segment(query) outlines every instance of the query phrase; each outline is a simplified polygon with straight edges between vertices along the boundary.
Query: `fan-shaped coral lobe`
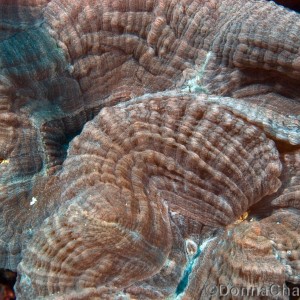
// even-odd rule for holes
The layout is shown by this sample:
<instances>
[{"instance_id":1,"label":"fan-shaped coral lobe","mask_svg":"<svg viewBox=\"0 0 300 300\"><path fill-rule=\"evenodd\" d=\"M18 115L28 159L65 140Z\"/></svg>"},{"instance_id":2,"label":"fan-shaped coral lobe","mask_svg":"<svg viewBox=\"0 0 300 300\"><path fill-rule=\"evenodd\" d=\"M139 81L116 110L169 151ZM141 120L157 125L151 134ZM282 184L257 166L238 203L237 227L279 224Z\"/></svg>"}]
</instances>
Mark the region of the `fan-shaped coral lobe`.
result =
<instances>
[{"instance_id":1,"label":"fan-shaped coral lobe","mask_svg":"<svg viewBox=\"0 0 300 300\"><path fill-rule=\"evenodd\" d=\"M299 180L300 110L299 15L262 0L138 0L114 1L1 0L0 8L0 267L19 270L17 292L19 299L112 299L116 297L146 299L182 298L186 299L205 298L205 283L260 287L287 282L299 284L298 256Z\"/></svg>"},{"instance_id":2,"label":"fan-shaped coral lobe","mask_svg":"<svg viewBox=\"0 0 300 300\"><path fill-rule=\"evenodd\" d=\"M0 166L1 170L0 186L1 194L1 238L4 242L0 248L2 266L14 270L19 262L21 249L27 238L27 232L31 227L30 223L39 215L28 217L28 211L32 197L31 190L37 177L47 172L53 166L61 165L63 156L61 148L65 135L77 129L73 121L72 130L68 131L71 126L60 126L53 138L48 134L55 130L45 130L47 122L60 115L64 116L63 111L67 109L71 113L78 97L78 86L77 82L68 77L64 55L41 22L38 21L36 12L41 10L40 5L34 7L29 3L22 5L18 2L8 3L2 1L4 18L0 20L5 22L9 28L4 27L6 32L11 33L9 27L17 21L12 18L16 15L22 19L22 28L5 37L0 44L1 57L0 94L1 112L0 110L1 140L0 158L2 162ZM30 23L26 17L33 14L36 22ZM66 118L61 118L60 123L67 124ZM13 9L17 4L19 9L13 14ZM81 128L85 120L80 124ZM12 210L16 212L11 215Z\"/></svg>"},{"instance_id":3,"label":"fan-shaped coral lobe","mask_svg":"<svg viewBox=\"0 0 300 300\"><path fill-rule=\"evenodd\" d=\"M47 219L28 246L19 270L21 275L18 287L21 297L32 297L56 295L72 299L70 292L77 290L78 296L95 287L100 298L112 288L123 292L124 288L160 272L167 260L173 261L174 254L171 250L172 241L179 232L182 241L178 243L179 251L184 241L192 238L190 247L196 247L201 235L232 223L255 202L278 189L281 166L275 145L260 129L248 124L224 108L203 102L202 96L196 99L186 96L172 98L157 94L135 104L103 109L95 119L86 125L80 136L73 141L62 170L58 175L58 199L46 199L61 204L57 212ZM184 268L185 256L174 262L177 267L170 271L177 273L171 284L173 289L159 291L159 287L152 286L153 291L160 292L165 297L174 294ZM193 227L185 228L180 225L187 222L194 223ZM63 281L68 273L68 284Z\"/></svg>"},{"instance_id":4,"label":"fan-shaped coral lobe","mask_svg":"<svg viewBox=\"0 0 300 300\"><path fill-rule=\"evenodd\" d=\"M15 114L10 112L0 113L0 126L1 130L0 155L1 159L0 170L1 174L0 181L1 220L1 238L8 243L6 245L1 242L0 250L0 254L1 265L11 269L15 269L20 259L20 242L17 236L12 238L15 234L12 224L23 224L18 219L24 220L29 204L27 201L29 192L32 186L32 176L40 171L43 167L43 151L39 147L37 142L38 138L37 131L32 125L30 121ZM24 207L16 212L17 207Z\"/></svg>"},{"instance_id":5,"label":"fan-shaped coral lobe","mask_svg":"<svg viewBox=\"0 0 300 300\"><path fill-rule=\"evenodd\" d=\"M83 93L84 102L90 107L96 104L100 96L102 103L106 105L119 101L120 97L127 99L140 94L187 85L189 90L243 98L259 107L265 107L276 114L274 120L283 118L295 126L300 126L297 118L300 97L298 89L299 81L299 16L264 1L196 1L115 1L111 2L83 1L51 1L46 7L44 15L52 35L65 52L71 67L73 76L78 80ZM294 137L293 144L300 144L299 140ZM191 87L190 77L195 78ZM299 131L294 129L295 134L299 137ZM271 21L280 18L281 22ZM74 19L79 22L74 26ZM286 135L279 138L287 139Z\"/></svg>"},{"instance_id":6,"label":"fan-shaped coral lobe","mask_svg":"<svg viewBox=\"0 0 300 300\"><path fill-rule=\"evenodd\" d=\"M214 299L262 299L264 296L268 299L289 299L289 294L287 290L286 282L290 282L299 283L299 212L284 210L275 213L259 222L255 221L246 221L234 226L228 226L223 234L221 234L209 243L201 257L197 262L191 277L191 282L185 293L186 299L207 299L208 296Z\"/></svg>"},{"instance_id":7,"label":"fan-shaped coral lobe","mask_svg":"<svg viewBox=\"0 0 300 300\"><path fill-rule=\"evenodd\" d=\"M296 150L289 153L284 154L282 158L283 164L282 183L283 183L281 189L277 192L278 197L274 196L272 202L272 206L279 207L291 208L295 208L299 209L300 195L300 151Z\"/></svg>"}]
</instances>

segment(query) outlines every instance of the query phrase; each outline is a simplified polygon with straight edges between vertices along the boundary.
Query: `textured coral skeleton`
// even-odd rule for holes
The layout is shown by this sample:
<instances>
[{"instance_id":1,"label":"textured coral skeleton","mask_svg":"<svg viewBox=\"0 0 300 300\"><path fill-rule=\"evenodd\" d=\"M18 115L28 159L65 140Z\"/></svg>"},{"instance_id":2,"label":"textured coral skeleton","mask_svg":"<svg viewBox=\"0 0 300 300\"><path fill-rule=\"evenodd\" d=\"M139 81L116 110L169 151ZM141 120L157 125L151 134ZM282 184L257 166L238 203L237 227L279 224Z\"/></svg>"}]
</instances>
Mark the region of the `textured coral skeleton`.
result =
<instances>
[{"instance_id":1,"label":"textured coral skeleton","mask_svg":"<svg viewBox=\"0 0 300 300\"><path fill-rule=\"evenodd\" d=\"M300 283L300 16L264 0L104 0L20 0L16 1L0 0L0 39L0 267L19 272L15 291L19 299L206 299L218 299L220 294L209 294L207 287L225 285L239 288L281 286Z\"/></svg>"}]
</instances>

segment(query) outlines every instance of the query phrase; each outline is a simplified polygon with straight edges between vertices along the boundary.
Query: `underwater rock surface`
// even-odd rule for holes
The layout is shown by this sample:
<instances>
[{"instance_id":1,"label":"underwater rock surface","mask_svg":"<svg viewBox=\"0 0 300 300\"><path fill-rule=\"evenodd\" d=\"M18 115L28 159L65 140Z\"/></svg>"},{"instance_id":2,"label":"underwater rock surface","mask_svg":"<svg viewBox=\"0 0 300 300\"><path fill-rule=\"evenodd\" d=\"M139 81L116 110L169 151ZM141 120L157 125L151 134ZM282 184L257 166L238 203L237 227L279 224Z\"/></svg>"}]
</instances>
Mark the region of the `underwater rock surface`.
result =
<instances>
[{"instance_id":1,"label":"underwater rock surface","mask_svg":"<svg viewBox=\"0 0 300 300\"><path fill-rule=\"evenodd\" d=\"M219 299L222 291L209 289L223 285L236 288L269 288L273 285L300 284L300 28L300 15L264 0L182 0L115 0L111 1L89 0L29 0L10 1L2 0L0 7L0 267L18 272L16 292L19 299ZM223 299L234 299L230 294Z\"/></svg>"}]
</instances>

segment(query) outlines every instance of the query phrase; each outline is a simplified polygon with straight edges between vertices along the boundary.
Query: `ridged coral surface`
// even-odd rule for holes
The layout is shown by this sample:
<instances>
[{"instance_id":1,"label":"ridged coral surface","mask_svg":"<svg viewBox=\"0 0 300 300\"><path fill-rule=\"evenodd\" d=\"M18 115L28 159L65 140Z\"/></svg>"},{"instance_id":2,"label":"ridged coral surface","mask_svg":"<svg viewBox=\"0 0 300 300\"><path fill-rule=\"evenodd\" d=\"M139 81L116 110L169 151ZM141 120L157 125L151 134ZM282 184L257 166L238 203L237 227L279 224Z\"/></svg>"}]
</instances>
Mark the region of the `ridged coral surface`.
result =
<instances>
[{"instance_id":1,"label":"ridged coral surface","mask_svg":"<svg viewBox=\"0 0 300 300\"><path fill-rule=\"evenodd\" d=\"M236 289L269 287L273 285L300 284L300 238L299 233L300 211L300 16L264 0L206 0L84 0L2 1L0 8L0 267L18 271L16 290L18 299L219 299L223 290L209 289L225 285ZM240 296L226 295L227 299L245 299Z\"/></svg>"}]
</instances>

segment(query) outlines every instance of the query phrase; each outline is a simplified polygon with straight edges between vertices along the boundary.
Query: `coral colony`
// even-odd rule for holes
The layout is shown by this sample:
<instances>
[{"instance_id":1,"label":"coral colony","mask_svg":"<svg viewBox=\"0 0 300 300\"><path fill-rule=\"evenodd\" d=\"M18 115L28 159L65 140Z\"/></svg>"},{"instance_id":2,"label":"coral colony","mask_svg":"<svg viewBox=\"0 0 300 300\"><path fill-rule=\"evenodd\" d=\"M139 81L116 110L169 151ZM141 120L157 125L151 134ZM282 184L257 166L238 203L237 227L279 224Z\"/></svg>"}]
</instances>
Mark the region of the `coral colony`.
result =
<instances>
[{"instance_id":1,"label":"coral colony","mask_svg":"<svg viewBox=\"0 0 300 300\"><path fill-rule=\"evenodd\" d=\"M17 272L15 291L18 300L129 299L263 299L287 299L300 295L300 15L273 2L257 0L0 0L0 268Z\"/></svg>"}]
</instances>

